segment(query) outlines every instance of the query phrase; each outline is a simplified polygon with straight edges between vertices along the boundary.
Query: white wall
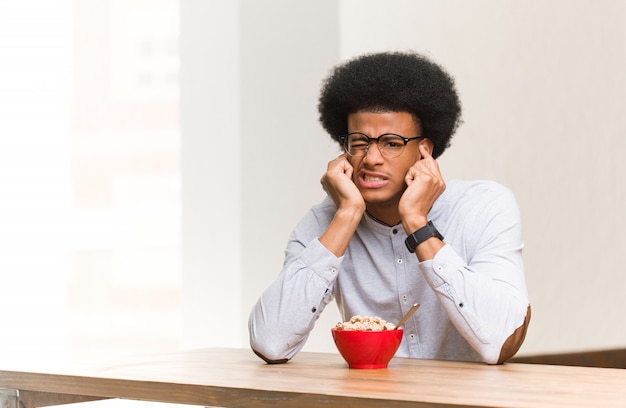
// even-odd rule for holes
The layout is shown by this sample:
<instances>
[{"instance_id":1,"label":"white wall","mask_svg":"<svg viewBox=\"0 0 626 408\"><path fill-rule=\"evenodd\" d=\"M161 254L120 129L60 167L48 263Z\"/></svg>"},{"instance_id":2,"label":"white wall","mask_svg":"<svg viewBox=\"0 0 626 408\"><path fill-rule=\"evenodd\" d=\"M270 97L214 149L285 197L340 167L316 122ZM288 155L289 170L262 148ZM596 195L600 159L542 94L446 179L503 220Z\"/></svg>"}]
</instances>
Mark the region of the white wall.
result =
<instances>
[{"instance_id":1,"label":"white wall","mask_svg":"<svg viewBox=\"0 0 626 408\"><path fill-rule=\"evenodd\" d=\"M620 231L626 227L623 211L626 188L623 181L626 165L620 157L625 146L626 118L622 112L625 102L626 72L626 3L605 1L448 1L430 2L395 1L393 7L383 6L382 1L342 1L342 57L375 49L410 48L427 53L445 65L456 78L464 108L465 123L460 129L450 150L442 157L441 165L448 177L495 179L512 188L521 206L526 243L525 260L533 316L523 353L625 346L626 340L622 300L626 292L626 278L620 265L620 254L626 242Z\"/></svg>"},{"instance_id":2,"label":"white wall","mask_svg":"<svg viewBox=\"0 0 626 408\"><path fill-rule=\"evenodd\" d=\"M184 0L182 4L181 20L183 209L184 317L183 342L184 346L247 346L247 315L260 292L280 271L285 243L292 227L310 206L323 197L318 181L328 159L337 149L322 132L316 120L316 101L320 80L338 59L338 7L334 1L313 2L269 1L222 1ZM227 328L228 336L217 335L216 327Z\"/></svg>"},{"instance_id":3,"label":"white wall","mask_svg":"<svg viewBox=\"0 0 626 408\"><path fill-rule=\"evenodd\" d=\"M338 4L334 1L299 1L283 0L263 1L241 1L241 26L240 59L241 65L242 151L241 155L242 221L241 238L243 277L242 293L243 321L247 321L248 314L260 293L278 274L282 265L284 248L292 228L309 208L325 196L318 182L329 157L336 156L338 149L317 123L317 97L321 80L338 60ZM322 330L336 324L337 308L331 307L324 320L333 319L332 323L320 322L319 326ZM321 343L332 346L328 329L321 338ZM315 348L319 341L314 338L307 346ZM244 345L248 338L247 327L244 331Z\"/></svg>"},{"instance_id":4,"label":"white wall","mask_svg":"<svg viewBox=\"0 0 626 408\"><path fill-rule=\"evenodd\" d=\"M239 294L241 283L241 259L240 244L241 206L239 153L241 140L240 131L241 114L239 92L239 23L237 2L221 1L181 1L181 75L182 173L183 277L182 281L183 299L183 345L189 347L207 345L226 346L239 337L241 301ZM215 336L215 327L220 327L230 336Z\"/></svg>"},{"instance_id":5,"label":"white wall","mask_svg":"<svg viewBox=\"0 0 626 408\"><path fill-rule=\"evenodd\" d=\"M225 18L236 26L212 20L222 30L206 24L196 33L184 29L203 20L197 13L211 7L200 1L183 1L197 9L182 15L183 112L184 242L188 335L191 344L213 344L219 341L211 329L188 329L208 320L229 321L245 347L247 312L262 290L279 272L284 244L296 220L322 196L318 180L335 150L317 123L316 98L321 80L334 62L366 51L411 49L426 53L443 64L455 78L463 104L465 121L440 163L447 178L497 179L515 192L522 211L526 245L525 259L533 316L522 354L625 346L626 340L622 300L626 291L626 276L620 267L621 251L625 246L623 209L626 189L623 182L626 117L622 112L626 87L626 2L573 0L531 1L413 1L347 0L315 2L265 1L262 6L250 1L210 3L226 6ZM240 154L213 155L215 128L201 120L229 124L228 139L242 144ZM307 349L333 350L327 330L337 315L332 309L318 324ZM185 63L191 64L208 79L186 76ZM214 69L220 68L229 63L230 70L216 80ZM209 78L229 86L209 89ZM215 105L219 101L226 94L226 108ZM228 91L239 87L238 101ZM192 117L185 107L193 106Z\"/></svg>"},{"instance_id":6,"label":"white wall","mask_svg":"<svg viewBox=\"0 0 626 408\"><path fill-rule=\"evenodd\" d=\"M180 321L180 215L178 61L179 4L177 0L25 0L0 2L0 307L1 315L0 353L36 359L45 355L142 352L169 350L178 345Z\"/></svg>"}]
</instances>

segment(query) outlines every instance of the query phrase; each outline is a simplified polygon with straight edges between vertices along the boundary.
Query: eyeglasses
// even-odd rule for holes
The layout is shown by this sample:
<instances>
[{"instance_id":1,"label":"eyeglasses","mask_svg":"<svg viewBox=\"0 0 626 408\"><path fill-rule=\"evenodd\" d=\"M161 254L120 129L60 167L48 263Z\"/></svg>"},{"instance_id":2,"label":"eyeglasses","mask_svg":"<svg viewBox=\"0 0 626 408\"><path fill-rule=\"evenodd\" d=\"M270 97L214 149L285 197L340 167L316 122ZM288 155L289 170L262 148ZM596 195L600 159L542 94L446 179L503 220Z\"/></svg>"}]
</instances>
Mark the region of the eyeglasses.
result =
<instances>
[{"instance_id":1,"label":"eyeglasses","mask_svg":"<svg viewBox=\"0 0 626 408\"><path fill-rule=\"evenodd\" d=\"M346 153L353 157L361 157L366 155L369 149L371 142L376 142L379 150L382 156L389 159L398 157L403 151L407 143L413 140L418 140L426 137L420 136L409 138L392 133L384 134L374 139L363 133L357 132L353 132L340 138Z\"/></svg>"}]
</instances>

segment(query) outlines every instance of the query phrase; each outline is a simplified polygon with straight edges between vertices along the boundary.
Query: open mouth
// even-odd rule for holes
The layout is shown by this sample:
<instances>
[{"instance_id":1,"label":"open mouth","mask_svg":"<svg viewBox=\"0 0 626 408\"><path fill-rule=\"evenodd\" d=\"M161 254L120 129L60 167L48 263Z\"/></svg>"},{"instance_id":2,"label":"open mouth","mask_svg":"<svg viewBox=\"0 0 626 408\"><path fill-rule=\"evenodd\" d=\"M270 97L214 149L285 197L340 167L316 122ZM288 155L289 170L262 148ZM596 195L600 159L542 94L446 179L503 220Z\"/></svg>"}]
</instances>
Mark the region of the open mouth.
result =
<instances>
[{"instance_id":1,"label":"open mouth","mask_svg":"<svg viewBox=\"0 0 626 408\"><path fill-rule=\"evenodd\" d=\"M390 180L385 176L380 174L361 172L358 179L360 185L365 188L378 188L383 186L387 184Z\"/></svg>"},{"instance_id":2,"label":"open mouth","mask_svg":"<svg viewBox=\"0 0 626 408\"><path fill-rule=\"evenodd\" d=\"M377 176L363 175L363 180L367 182L380 182L384 180L383 177Z\"/></svg>"}]
</instances>

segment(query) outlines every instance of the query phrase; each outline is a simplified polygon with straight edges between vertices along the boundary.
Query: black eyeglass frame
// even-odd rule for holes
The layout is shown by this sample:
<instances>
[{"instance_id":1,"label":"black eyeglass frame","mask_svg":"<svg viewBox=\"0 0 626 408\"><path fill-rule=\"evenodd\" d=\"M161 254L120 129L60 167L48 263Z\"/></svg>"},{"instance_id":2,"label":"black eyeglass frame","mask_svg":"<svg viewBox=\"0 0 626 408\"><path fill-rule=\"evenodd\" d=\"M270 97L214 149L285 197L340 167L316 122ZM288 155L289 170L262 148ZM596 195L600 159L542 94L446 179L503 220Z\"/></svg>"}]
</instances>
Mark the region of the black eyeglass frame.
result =
<instances>
[{"instance_id":1,"label":"black eyeglass frame","mask_svg":"<svg viewBox=\"0 0 626 408\"><path fill-rule=\"evenodd\" d=\"M359 157L350 153L347 148L346 143L348 137L352 135L359 135L363 136L368 140L368 144L364 152L364 156L367 155L370 146L372 142L376 142L382 155L382 151L380 146L378 143L380 139L385 136L396 136L402 139L404 143L403 148L411 141L416 140L425 139L425 136L418 136L410 138L398 134L392 133L386 133L374 138L367 135L361 132L352 132L348 134L340 136L340 140L345 152L349 155L353 157ZM401 151L398 155L402 153Z\"/></svg>"}]
</instances>

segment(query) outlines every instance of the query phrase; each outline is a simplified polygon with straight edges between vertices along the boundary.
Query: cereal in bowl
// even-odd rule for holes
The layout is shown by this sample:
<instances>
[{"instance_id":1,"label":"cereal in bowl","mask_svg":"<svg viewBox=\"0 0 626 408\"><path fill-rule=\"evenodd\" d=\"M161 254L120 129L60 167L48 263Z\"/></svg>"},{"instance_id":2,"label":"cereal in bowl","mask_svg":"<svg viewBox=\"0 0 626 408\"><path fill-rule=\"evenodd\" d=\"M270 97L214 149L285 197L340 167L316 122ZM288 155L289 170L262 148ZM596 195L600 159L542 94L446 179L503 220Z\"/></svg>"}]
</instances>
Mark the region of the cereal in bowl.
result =
<instances>
[{"instance_id":1,"label":"cereal in bowl","mask_svg":"<svg viewBox=\"0 0 626 408\"><path fill-rule=\"evenodd\" d=\"M395 329L395 325L393 323L389 323L377 316L373 317L356 315L352 317L349 321L345 322L338 322L335 326L335 330L363 331L376 331L391 330Z\"/></svg>"}]
</instances>

